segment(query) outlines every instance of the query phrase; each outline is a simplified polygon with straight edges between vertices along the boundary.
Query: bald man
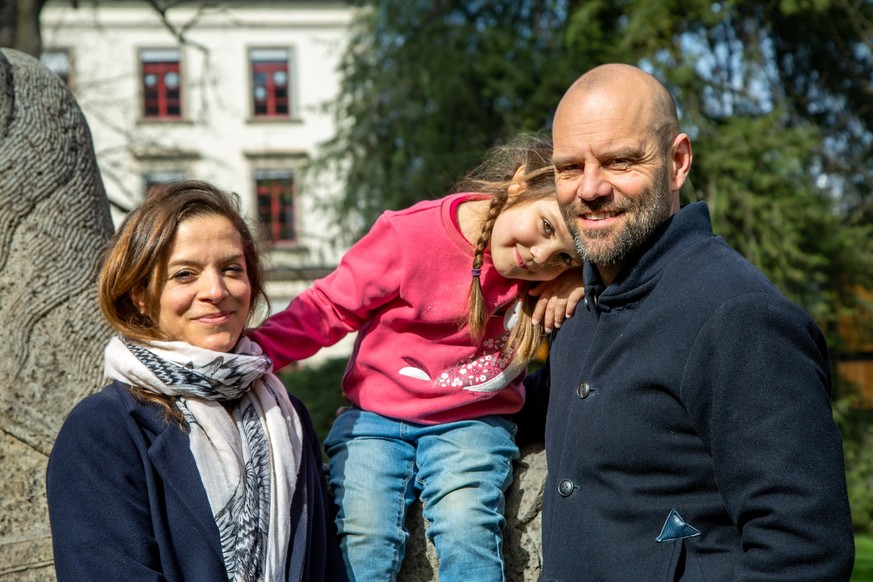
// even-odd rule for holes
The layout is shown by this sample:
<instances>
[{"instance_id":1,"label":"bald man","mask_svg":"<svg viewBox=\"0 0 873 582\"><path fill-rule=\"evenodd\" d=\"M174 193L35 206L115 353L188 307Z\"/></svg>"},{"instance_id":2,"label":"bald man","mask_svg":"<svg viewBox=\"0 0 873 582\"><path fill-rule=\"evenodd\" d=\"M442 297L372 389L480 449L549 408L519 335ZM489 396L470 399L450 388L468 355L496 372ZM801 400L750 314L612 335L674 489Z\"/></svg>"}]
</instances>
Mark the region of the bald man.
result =
<instances>
[{"instance_id":1,"label":"bald man","mask_svg":"<svg viewBox=\"0 0 873 582\"><path fill-rule=\"evenodd\" d=\"M674 101L657 79L632 66L606 65L591 70L573 84L557 107L553 129L557 195L565 218L583 258L587 310L581 309L556 333L543 379L550 388L546 433L548 476L543 512L543 580L577 581L707 580L848 581L853 565L854 551L840 436L831 416L829 359L823 335L810 316L786 299L759 271L713 234L707 207L703 202L680 207L679 192L693 164L690 138L680 131Z\"/></svg>"}]
</instances>

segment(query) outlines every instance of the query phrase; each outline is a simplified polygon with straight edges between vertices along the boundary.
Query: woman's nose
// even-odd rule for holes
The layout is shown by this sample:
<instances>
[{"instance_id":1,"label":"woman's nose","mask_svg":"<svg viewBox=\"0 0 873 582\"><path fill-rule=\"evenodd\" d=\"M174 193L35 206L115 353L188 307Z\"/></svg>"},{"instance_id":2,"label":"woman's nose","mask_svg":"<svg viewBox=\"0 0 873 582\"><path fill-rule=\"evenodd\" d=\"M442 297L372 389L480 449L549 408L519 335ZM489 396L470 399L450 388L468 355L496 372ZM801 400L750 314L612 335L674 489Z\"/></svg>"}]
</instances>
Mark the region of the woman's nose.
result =
<instances>
[{"instance_id":1,"label":"woman's nose","mask_svg":"<svg viewBox=\"0 0 873 582\"><path fill-rule=\"evenodd\" d=\"M203 284L200 293L202 299L215 303L225 298L229 293L224 280L220 273L206 273L200 278Z\"/></svg>"}]
</instances>

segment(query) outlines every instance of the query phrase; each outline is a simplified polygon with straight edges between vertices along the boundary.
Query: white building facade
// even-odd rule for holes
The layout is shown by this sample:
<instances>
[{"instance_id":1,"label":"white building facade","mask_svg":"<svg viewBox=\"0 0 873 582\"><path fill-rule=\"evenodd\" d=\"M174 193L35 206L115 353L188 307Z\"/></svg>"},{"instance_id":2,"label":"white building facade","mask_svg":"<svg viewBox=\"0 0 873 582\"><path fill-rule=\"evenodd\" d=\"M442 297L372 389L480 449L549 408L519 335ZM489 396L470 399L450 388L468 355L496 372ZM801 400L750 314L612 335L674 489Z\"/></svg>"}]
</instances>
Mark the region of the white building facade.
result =
<instances>
[{"instance_id":1,"label":"white building facade","mask_svg":"<svg viewBox=\"0 0 873 582\"><path fill-rule=\"evenodd\" d=\"M345 2L319 1L181 2L162 15L149 2L117 0L71 7L69 3L49 0L42 12L43 62L66 78L88 122L116 226L127 211L141 203L150 184L179 179L201 179L239 195L244 214L265 244L268 291L275 312L317 278L333 270L343 250L333 243L329 219L318 206L337 194L338 179L306 171L320 144L334 135L334 120L323 107L336 96L340 84L337 70L354 12ZM324 356L350 352L347 341Z\"/></svg>"}]
</instances>

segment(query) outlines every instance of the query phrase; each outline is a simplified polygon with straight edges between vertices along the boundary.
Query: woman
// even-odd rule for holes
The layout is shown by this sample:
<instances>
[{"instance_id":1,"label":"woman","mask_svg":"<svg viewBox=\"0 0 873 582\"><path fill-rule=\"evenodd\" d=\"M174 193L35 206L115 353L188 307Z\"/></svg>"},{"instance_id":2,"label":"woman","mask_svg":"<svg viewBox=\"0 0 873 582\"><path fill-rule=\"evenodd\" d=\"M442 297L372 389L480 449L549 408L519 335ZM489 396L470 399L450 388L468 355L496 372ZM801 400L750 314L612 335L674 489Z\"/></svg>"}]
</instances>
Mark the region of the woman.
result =
<instances>
[{"instance_id":1,"label":"woman","mask_svg":"<svg viewBox=\"0 0 873 582\"><path fill-rule=\"evenodd\" d=\"M259 347L241 335L256 305L265 298L260 264L252 236L230 197L206 183L187 181L154 188L145 203L129 215L112 240L100 277L99 301L105 318L118 334L106 347L105 370L112 383L76 406L63 425L48 463L47 492L58 580L333 580L336 548L322 477L320 448L304 405L288 396Z\"/></svg>"}]
</instances>

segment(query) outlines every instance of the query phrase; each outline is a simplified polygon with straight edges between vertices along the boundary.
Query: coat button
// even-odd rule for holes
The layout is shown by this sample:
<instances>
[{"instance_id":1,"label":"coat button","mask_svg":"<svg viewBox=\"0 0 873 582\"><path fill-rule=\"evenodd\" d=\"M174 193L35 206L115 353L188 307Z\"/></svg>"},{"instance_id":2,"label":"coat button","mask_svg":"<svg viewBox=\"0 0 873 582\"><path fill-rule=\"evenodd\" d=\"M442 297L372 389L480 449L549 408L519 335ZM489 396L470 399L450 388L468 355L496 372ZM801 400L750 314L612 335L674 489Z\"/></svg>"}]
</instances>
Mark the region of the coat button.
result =
<instances>
[{"instance_id":1,"label":"coat button","mask_svg":"<svg viewBox=\"0 0 873 582\"><path fill-rule=\"evenodd\" d=\"M574 489L574 485L572 481L568 480L562 480L558 486L558 490L559 494L563 497L567 497L573 493Z\"/></svg>"},{"instance_id":2,"label":"coat button","mask_svg":"<svg viewBox=\"0 0 873 582\"><path fill-rule=\"evenodd\" d=\"M588 397L592 391L590 385L586 382L583 381L577 386L576 393L580 399L584 399Z\"/></svg>"}]
</instances>

